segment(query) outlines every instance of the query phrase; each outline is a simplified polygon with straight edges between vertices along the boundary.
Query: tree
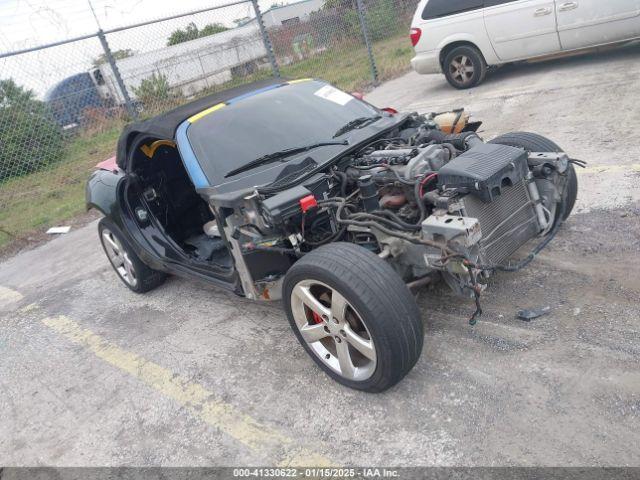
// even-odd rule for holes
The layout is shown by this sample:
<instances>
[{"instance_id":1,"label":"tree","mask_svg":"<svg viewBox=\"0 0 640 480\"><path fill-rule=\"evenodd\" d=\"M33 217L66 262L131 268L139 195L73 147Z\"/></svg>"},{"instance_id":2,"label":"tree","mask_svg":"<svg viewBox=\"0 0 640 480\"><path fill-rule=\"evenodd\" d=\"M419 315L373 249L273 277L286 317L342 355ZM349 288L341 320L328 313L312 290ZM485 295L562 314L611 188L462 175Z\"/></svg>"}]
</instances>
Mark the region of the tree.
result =
<instances>
[{"instance_id":1,"label":"tree","mask_svg":"<svg viewBox=\"0 0 640 480\"><path fill-rule=\"evenodd\" d=\"M119 60L133 56L134 52L130 49L121 49L113 52L112 51L112 55L115 60ZM104 53L93 60L93 66L97 68L101 65L107 63L108 61Z\"/></svg>"},{"instance_id":2,"label":"tree","mask_svg":"<svg viewBox=\"0 0 640 480\"><path fill-rule=\"evenodd\" d=\"M326 10L336 9L345 10L352 9L356 9L356 4L354 0L326 0L322 8Z\"/></svg>"},{"instance_id":3,"label":"tree","mask_svg":"<svg viewBox=\"0 0 640 480\"><path fill-rule=\"evenodd\" d=\"M206 24L204 28L200 30L199 34L199 38L212 35L223 32L229 29L223 25L218 23L212 24Z\"/></svg>"},{"instance_id":4,"label":"tree","mask_svg":"<svg viewBox=\"0 0 640 480\"><path fill-rule=\"evenodd\" d=\"M35 106L35 94L34 92L16 84L12 78L7 80L0 80L0 107L2 109L21 106Z\"/></svg>"},{"instance_id":5,"label":"tree","mask_svg":"<svg viewBox=\"0 0 640 480\"><path fill-rule=\"evenodd\" d=\"M46 104L36 99L34 92L16 84L12 79L0 80L0 181L16 176L27 174L45 167L59 160L62 155L63 141L62 132L52 117Z\"/></svg>"},{"instance_id":6,"label":"tree","mask_svg":"<svg viewBox=\"0 0 640 480\"><path fill-rule=\"evenodd\" d=\"M183 29L178 29L171 33L166 44L169 46L216 34L228 30L228 28L219 23L206 24L202 29L198 29L195 23L191 22Z\"/></svg>"}]
</instances>

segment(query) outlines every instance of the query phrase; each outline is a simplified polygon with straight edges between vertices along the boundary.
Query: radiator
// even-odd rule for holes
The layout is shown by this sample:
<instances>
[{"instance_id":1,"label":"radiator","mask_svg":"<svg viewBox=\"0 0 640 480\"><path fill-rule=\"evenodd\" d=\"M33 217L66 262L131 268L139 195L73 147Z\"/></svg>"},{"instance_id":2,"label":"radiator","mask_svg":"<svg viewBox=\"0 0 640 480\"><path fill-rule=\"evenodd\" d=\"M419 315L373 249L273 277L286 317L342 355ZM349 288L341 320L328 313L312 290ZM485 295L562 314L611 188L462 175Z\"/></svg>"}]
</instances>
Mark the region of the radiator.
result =
<instances>
[{"instance_id":1,"label":"radiator","mask_svg":"<svg viewBox=\"0 0 640 480\"><path fill-rule=\"evenodd\" d=\"M522 180L511 187L502 188L502 194L489 203L485 203L474 195L467 195L463 200L466 217L478 218L482 234L482 239L479 244L484 263L497 264L502 263L528 241L536 236L540 230L534 206L529 194L526 180Z\"/></svg>"}]
</instances>

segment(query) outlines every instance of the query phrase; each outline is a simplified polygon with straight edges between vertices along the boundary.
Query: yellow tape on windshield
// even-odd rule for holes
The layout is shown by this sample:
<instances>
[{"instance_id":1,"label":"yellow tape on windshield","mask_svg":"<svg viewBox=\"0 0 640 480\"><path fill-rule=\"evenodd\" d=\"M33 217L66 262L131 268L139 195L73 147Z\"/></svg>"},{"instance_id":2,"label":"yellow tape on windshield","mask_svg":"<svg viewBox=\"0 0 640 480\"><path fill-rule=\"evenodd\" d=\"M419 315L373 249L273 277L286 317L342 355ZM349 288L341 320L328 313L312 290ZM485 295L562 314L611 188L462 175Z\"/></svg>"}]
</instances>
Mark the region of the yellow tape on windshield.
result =
<instances>
[{"instance_id":1,"label":"yellow tape on windshield","mask_svg":"<svg viewBox=\"0 0 640 480\"><path fill-rule=\"evenodd\" d=\"M311 78L304 78L300 79L294 80L288 82L288 84L294 84L311 81L314 80Z\"/></svg>"},{"instance_id":2,"label":"yellow tape on windshield","mask_svg":"<svg viewBox=\"0 0 640 480\"><path fill-rule=\"evenodd\" d=\"M219 103L199 113L194 115L188 119L189 123L193 123L206 116L211 113L221 109L227 105L224 103Z\"/></svg>"}]
</instances>

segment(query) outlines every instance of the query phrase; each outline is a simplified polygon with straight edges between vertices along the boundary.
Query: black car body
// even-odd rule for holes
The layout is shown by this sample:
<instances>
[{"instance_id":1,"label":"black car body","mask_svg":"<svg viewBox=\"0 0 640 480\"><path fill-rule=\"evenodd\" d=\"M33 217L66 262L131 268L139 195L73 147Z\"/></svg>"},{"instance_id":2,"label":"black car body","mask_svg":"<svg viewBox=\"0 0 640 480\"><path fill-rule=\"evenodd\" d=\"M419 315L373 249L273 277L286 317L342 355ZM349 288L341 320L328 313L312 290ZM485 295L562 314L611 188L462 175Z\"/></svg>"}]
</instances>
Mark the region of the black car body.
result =
<instances>
[{"instance_id":1,"label":"black car body","mask_svg":"<svg viewBox=\"0 0 640 480\"><path fill-rule=\"evenodd\" d=\"M418 359L422 345L422 324L409 288L442 277L460 295L475 299L479 315L479 297L492 271L521 269L553 237L575 203L577 185L571 161L553 142L533 134L508 134L486 144L475 132L481 123L470 123L462 110L446 115L401 114L391 109L382 110L316 79L288 81L274 79L221 92L198 100L160 116L125 128L117 145L117 168L96 170L87 184L87 204L106 215L100 224L101 242L120 278L131 289L142 293L160 284L167 273L203 279L252 299L282 299L295 334L314 359L330 376L349 386L369 391L382 391L401 379ZM529 257L515 265L507 259L535 236L542 239Z\"/></svg>"}]
</instances>

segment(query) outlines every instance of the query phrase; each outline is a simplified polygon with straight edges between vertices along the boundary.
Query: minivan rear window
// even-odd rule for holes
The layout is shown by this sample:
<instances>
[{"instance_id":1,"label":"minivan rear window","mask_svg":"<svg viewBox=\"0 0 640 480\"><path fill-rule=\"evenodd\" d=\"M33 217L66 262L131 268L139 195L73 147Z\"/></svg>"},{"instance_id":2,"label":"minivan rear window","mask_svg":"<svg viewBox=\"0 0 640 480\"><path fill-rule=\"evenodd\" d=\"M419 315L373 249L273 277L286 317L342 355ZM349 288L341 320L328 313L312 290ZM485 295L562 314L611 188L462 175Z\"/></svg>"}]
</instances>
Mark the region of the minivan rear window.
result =
<instances>
[{"instance_id":1,"label":"minivan rear window","mask_svg":"<svg viewBox=\"0 0 640 480\"><path fill-rule=\"evenodd\" d=\"M474 10L484 8L484 0L430 0L425 7L422 14L422 18L426 20L438 18Z\"/></svg>"}]
</instances>

